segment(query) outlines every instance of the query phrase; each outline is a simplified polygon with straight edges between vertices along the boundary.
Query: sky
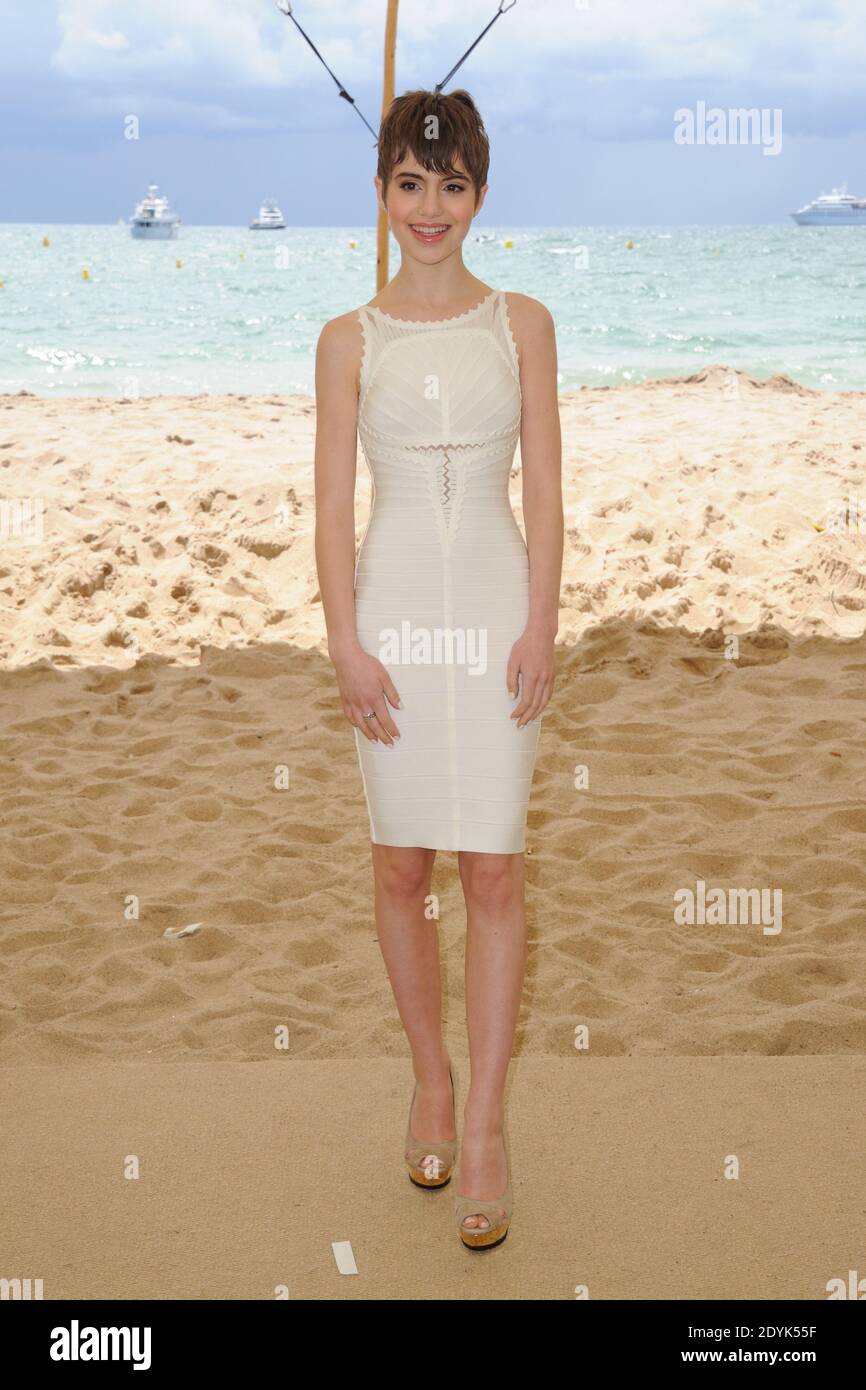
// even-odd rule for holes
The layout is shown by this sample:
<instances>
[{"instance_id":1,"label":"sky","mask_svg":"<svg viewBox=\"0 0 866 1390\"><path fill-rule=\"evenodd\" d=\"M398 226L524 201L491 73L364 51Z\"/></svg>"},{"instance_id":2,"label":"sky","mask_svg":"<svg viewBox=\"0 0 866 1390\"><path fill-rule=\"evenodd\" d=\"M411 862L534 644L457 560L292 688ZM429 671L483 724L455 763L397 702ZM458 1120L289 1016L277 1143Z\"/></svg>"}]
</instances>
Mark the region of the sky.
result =
<instances>
[{"instance_id":1,"label":"sky","mask_svg":"<svg viewBox=\"0 0 866 1390\"><path fill-rule=\"evenodd\" d=\"M778 223L821 192L846 181L850 191L866 198L866 0L520 0L497 21L446 88L467 87L479 105L491 143L490 188L476 226L621 226ZM167 193L186 224L246 225L265 196L275 196L291 225L370 227L376 220L374 139L290 21L268 0L2 0L0 6L0 223L112 223L127 218L151 181ZM385 0L296 0L294 14L375 130L380 116ZM400 0L396 92L437 84L494 15L500 0ZM721 110L716 143L678 142L676 112L698 110ZM753 143L736 140L728 113L738 107L764 111L766 139Z\"/></svg>"}]
</instances>

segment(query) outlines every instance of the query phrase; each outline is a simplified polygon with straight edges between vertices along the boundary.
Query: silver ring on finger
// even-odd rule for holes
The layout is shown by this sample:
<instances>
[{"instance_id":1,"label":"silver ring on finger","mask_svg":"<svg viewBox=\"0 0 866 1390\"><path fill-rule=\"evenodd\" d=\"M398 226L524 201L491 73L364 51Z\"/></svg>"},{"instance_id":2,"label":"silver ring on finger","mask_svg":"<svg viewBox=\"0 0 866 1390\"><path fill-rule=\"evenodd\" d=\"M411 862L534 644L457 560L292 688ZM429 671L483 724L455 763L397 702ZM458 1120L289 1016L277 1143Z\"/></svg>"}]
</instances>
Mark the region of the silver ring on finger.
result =
<instances>
[{"instance_id":1,"label":"silver ring on finger","mask_svg":"<svg viewBox=\"0 0 866 1390\"><path fill-rule=\"evenodd\" d=\"M377 718L375 711L371 711L365 714L363 718L367 719Z\"/></svg>"}]
</instances>

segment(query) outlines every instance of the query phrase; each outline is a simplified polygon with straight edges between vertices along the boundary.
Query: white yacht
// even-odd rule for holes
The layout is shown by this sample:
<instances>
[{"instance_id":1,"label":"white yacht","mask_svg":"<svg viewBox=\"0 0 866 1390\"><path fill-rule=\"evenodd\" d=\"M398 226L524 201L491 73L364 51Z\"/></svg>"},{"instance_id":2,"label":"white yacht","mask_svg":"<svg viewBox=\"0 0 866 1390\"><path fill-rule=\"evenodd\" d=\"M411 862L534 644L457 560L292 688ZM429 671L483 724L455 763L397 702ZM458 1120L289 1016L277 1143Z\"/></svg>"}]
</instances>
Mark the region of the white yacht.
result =
<instances>
[{"instance_id":1,"label":"white yacht","mask_svg":"<svg viewBox=\"0 0 866 1390\"><path fill-rule=\"evenodd\" d=\"M171 208L166 197L158 194L158 185L149 185L146 196L137 204L129 224L132 237L136 238L155 239L171 239L177 237L181 219Z\"/></svg>"},{"instance_id":2,"label":"white yacht","mask_svg":"<svg viewBox=\"0 0 866 1390\"><path fill-rule=\"evenodd\" d=\"M798 225L809 226L833 226L866 225L866 199L856 197L847 193L846 184L838 188L834 188L830 194L823 194L815 200L797 211L790 214Z\"/></svg>"},{"instance_id":3,"label":"white yacht","mask_svg":"<svg viewBox=\"0 0 866 1390\"><path fill-rule=\"evenodd\" d=\"M283 215L275 200L266 198L260 207L258 217L250 223L250 230L276 230L285 229L286 225Z\"/></svg>"}]
</instances>

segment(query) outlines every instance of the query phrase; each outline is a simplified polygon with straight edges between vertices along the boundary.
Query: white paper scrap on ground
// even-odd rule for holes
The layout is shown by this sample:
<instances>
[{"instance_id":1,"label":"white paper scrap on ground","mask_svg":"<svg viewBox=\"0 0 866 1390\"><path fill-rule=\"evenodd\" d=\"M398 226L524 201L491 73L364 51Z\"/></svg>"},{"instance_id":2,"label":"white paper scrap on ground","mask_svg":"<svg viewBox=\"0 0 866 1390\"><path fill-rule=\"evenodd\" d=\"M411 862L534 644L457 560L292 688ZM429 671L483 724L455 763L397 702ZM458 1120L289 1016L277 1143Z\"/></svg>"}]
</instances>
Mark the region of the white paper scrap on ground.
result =
<instances>
[{"instance_id":1,"label":"white paper scrap on ground","mask_svg":"<svg viewBox=\"0 0 866 1390\"><path fill-rule=\"evenodd\" d=\"M348 1240L339 1242L332 1242L332 1248L339 1273L344 1274L357 1274L358 1272L351 1244Z\"/></svg>"},{"instance_id":2,"label":"white paper scrap on ground","mask_svg":"<svg viewBox=\"0 0 866 1390\"><path fill-rule=\"evenodd\" d=\"M197 933L204 925L201 921L177 930L169 928L165 930L164 937L169 939L176 940L191 936Z\"/></svg>"}]
</instances>

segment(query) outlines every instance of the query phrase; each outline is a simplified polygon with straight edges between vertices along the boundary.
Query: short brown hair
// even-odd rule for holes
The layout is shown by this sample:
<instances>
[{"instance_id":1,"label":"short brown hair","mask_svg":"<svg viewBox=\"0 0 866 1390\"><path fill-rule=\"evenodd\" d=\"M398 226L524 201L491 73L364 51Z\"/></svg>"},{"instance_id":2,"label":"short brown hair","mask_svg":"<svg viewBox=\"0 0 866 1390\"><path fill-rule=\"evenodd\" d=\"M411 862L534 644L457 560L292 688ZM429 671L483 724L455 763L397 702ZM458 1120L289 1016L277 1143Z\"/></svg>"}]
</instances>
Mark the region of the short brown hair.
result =
<instances>
[{"instance_id":1,"label":"short brown hair","mask_svg":"<svg viewBox=\"0 0 866 1390\"><path fill-rule=\"evenodd\" d=\"M448 94L419 89L404 93L393 100L381 123L378 144L378 174L383 182L383 197L387 192L388 183L395 167L410 153L427 169L443 175L457 173L453 162L458 155L475 186L476 205L489 170L489 142L481 117L469 92L462 88ZM428 122L431 116L438 117L438 138L431 138Z\"/></svg>"}]
</instances>

